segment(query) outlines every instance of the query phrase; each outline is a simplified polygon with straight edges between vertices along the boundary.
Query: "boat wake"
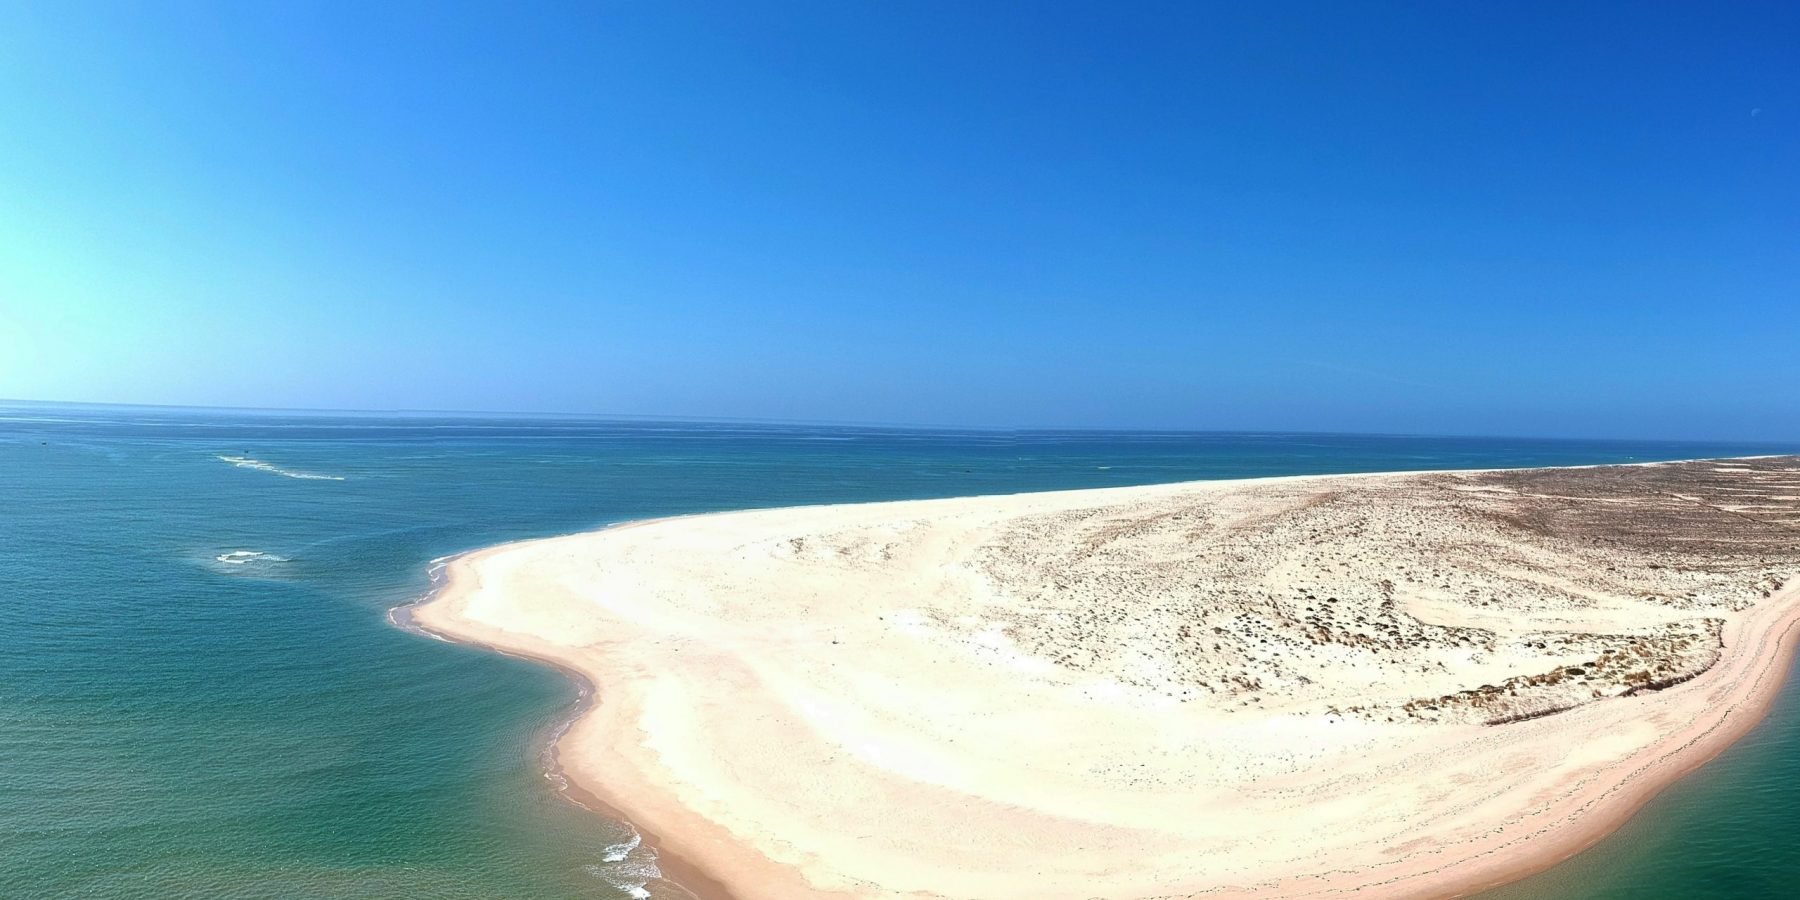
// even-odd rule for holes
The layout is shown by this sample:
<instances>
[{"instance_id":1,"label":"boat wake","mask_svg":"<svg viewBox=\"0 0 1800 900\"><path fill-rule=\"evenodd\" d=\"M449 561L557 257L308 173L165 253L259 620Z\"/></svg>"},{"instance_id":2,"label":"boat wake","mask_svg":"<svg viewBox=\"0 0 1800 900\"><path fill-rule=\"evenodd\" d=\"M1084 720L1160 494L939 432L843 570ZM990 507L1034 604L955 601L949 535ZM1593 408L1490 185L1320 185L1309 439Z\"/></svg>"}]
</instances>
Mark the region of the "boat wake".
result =
<instances>
[{"instance_id":1,"label":"boat wake","mask_svg":"<svg viewBox=\"0 0 1800 900\"><path fill-rule=\"evenodd\" d=\"M220 455L215 458L237 467L266 472L296 479L339 481L346 480L343 476L302 472L283 468L271 463L246 456Z\"/></svg>"}]
</instances>

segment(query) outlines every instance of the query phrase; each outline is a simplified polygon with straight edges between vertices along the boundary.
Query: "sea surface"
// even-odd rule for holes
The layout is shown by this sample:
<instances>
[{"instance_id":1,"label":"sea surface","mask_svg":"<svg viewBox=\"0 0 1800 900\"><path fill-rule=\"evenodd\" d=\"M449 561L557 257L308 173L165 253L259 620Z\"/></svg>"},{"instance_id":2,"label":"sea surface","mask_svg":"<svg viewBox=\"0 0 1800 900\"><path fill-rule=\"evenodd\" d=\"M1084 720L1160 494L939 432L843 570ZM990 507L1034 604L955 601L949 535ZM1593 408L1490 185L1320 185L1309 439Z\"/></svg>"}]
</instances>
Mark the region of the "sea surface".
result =
<instances>
[{"instance_id":1,"label":"sea surface","mask_svg":"<svg viewBox=\"0 0 1800 900\"><path fill-rule=\"evenodd\" d=\"M542 748L577 696L562 676L528 663L436 641L391 626L388 611L425 593L432 559L497 542L588 529L621 520L714 510L1289 474L1604 463L1795 451L1795 446L1281 434L971 431L699 422L255 413L151 408L0 405L0 897L27 898L626 898L654 889L655 860L624 827L568 804L542 772ZM1793 897L1800 880L1800 693L1789 686L1771 720L1716 763L1668 792L1615 837L1547 874L1493 893L1493 899Z\"/></svg>"}]
</instances>

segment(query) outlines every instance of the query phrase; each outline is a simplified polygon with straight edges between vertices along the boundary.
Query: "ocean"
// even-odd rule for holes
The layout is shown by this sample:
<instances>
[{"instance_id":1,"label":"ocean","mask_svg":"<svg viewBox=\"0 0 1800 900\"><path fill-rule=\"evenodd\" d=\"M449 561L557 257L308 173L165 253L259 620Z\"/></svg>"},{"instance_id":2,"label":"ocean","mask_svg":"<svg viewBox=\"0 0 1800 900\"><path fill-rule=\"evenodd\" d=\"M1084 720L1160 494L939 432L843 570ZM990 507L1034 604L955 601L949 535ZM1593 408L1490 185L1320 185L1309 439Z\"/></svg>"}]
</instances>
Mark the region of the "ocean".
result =
<instances>
[{"instance_id":1,"label":"ocean","mask_svg":"<svg viewBox=\"0 0 1800 900\"><path fill-rule=\"evenodd\" d=\"M388 611L425 593L432 559L497 542L583 530L622 520L726 509L964 495L1266 475L1604 463L1795 451L1796 446L1346 435L953 430L641 420L280 413L20 404L0 407L0 892L6 898L627 898L656 889L654 859L624 827L568 804L543 773L541 751L577 696L563 676L532 664L429 639L391 626ZM1800 828L1790 792L1800 781L1800 694L1790 684L1769 721L1714 764L1665 793L1622 831L1555 870L1494 892L1491 899L1785 897L1800 879Z\"/></svg>"}]
</instances>

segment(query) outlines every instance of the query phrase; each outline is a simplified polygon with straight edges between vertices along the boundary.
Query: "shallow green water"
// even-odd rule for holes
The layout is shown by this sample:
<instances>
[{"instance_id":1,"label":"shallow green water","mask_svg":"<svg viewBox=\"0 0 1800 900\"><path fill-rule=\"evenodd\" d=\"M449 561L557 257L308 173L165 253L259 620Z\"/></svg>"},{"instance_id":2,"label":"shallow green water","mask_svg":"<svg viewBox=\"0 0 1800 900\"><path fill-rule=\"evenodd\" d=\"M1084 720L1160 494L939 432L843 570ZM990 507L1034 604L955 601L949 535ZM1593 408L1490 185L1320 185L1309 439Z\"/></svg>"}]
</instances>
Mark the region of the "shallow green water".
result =
<instances>
[{"instance_id":1,"label":"shallow green water","mask_svg":"<svg viewBox=\"0 0 1800 900\"><path fill-rule=\"evenodd\" d=\"M672 423L289 416L166 410L25 407L0 413L0 898L270 897L617 898L630 895L655 869L626 827L609 825L564 802L541 773L540 748L575 696L562 677L528 664L422 638L389 626L386 611L421 594L431 559L486 544L648 516L731 508L967 494L1257 475L1505 465L1571 464L1789 450L1758 446L1269 435L946 432ZM1774 723L1597 851L1504 897L1775 896L1800 870L1787 787L1800 775L1792 691Z\"/></svg>"},{"instance_id":2,"label":"shallow green water","mask_svg":"<svg viewBox=\"0 0 1800 900\"><path fill-rule=\"evenodd\" d=\"M1719 900L1800 897L1800 684L1789 680L1766 721L1703 769L1667 789L1621 828L1594 847L1540 875L1484 893L1481 900Z\"/></svg>"}]
</instances>

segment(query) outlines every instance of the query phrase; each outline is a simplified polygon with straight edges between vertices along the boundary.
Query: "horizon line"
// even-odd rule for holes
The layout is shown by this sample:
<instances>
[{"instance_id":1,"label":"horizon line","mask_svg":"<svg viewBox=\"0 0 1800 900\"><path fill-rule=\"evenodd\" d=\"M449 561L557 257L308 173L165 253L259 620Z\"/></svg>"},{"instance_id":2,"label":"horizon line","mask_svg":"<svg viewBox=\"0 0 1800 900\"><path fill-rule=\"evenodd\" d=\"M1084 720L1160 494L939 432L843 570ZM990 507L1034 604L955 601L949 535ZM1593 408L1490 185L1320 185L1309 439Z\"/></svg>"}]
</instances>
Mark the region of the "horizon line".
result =
<instances>
[{"instance_id":1,"label":"horizon line","mask_svg":"<svg viewBox=\"0 0 1800 900\"><path fill-rule=\"evenodd\" d=\"M366 417L437 416L494 420L498 419L541 420L564 419L609 422L654 421L674 423L723 423L928 431L1005 432L1071 432L1167 434L1370 437L1548 441L1586 441L1614 443L1709 444L1762 445L1800 450L1800 440L1707 438L1585 437L1509 434L1489 434L1281 429L1254 429L1061 425L959 425L763 417L529 411L461 410L417 408L370 409L318 407L259 407L0 398L0 409L10 405L57 408L117 408L147 410L297 415L301 417L335 415Z\"/></svg>"}]
</instances>

